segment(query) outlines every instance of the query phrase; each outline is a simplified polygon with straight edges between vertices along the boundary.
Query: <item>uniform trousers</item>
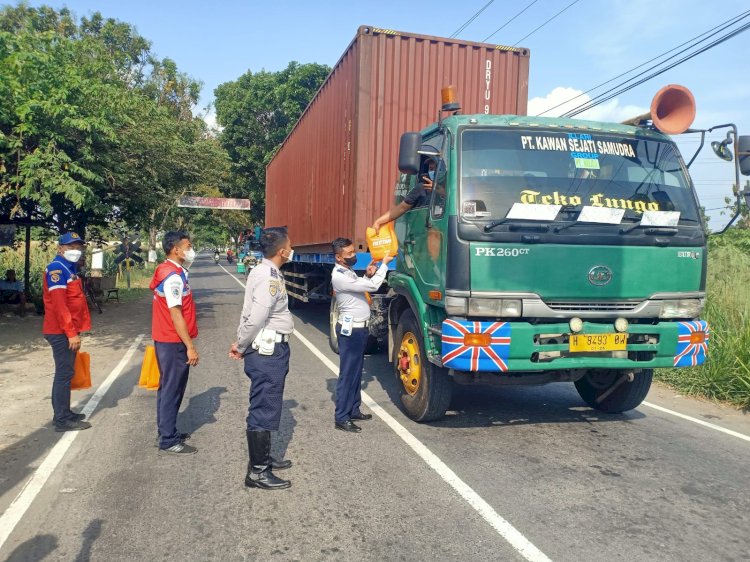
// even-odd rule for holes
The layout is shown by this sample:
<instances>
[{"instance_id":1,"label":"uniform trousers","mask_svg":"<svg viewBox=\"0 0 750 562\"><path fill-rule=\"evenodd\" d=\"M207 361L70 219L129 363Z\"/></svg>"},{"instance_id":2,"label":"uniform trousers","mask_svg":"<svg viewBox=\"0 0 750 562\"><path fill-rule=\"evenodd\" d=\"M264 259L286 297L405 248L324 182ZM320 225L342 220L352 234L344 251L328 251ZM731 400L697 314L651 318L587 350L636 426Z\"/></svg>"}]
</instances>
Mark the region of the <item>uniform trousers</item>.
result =
<instances>
[{"instance_id":1,"label":"uniform trousers","mask_svg":"<svg viewBox=\"0 0 750 562\"><path fill-rule=\"evenodd\" d=\"M77 351L70 350L68 337L64 334L44 334L45 338L52 348L55 367L52 390L53 421L58 424L73 419L73 413L70 408L71 394L71 381L74 375L74 365Z\"/></svg>"},{"instance_id":2,"label":"uniform trousers","mask_svg":"<svg viewBox=\"0 0 750 562\"><path fill-rule=\"evenodd\" d=\"M288 343L275 343L273 355L262 355L252 349L244 358L244 370L251 382L249 397L249 404L248 415L246 419L247 431L275 431L279 429L282 409L285 380L289 370L290 349Z\"/></svg>"},{"instance_id":3,"label":"uniform trousers","mask_svg":"<svg viewBox=\"0 0 750 562\"><path fill-rule=\"evenodd\" d=\"M160 438L159 447L165 450L181 441L176 425L177 417L187 384L190 367L187 363L187 348L184 343L160 342L154 342L157 362L160 372L159 385L157 393L157 426Z\"/></svg>"},{"instance_id":4,"label":"uniform trousers","mask_svg":"<svg viewBox=\"0 0 750 562\"><path fill-rule=\"evenodd\" d=\"M351 336L344 336L340 334L341 324L336 326L340 359L340 370L336 388L335 411L335 421L343 423L352 417L360 414L361 396L361 381L364 362L364 356L369 336L369 328L353 328Z\"/></svg>"}]
</instances>

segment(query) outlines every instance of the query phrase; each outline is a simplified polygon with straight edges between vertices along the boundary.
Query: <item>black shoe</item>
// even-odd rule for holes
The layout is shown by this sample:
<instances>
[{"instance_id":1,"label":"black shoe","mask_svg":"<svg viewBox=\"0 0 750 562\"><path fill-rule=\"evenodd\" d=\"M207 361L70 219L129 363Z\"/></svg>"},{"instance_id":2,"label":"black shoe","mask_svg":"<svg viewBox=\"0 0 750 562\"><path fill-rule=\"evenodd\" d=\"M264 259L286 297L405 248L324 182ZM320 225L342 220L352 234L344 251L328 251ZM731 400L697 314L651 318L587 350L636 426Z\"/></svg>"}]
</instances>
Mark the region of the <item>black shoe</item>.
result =
<instances>
[{"instance_id":1,"label":"black shoe","mask_svg":"<svg viewBox=\"0 0 750 562\"><path fill-rule=\"evenodd\" d=\"M55 423L55 432L79 431L91 428L91 424L87 422L79 420L67 420L61 423Z\"/></svg>"},{"instance_id":2,"label":"black shoe","mask_svg":"<svg viewBox=\"0 0 750 562\"><path fill-rule=\"evenodd\" d=\"M291 487L291 481L281 479L274 475L270 467L266 467L262 472L256 472L258 467L251 466L245 478L245 487L254 487L264 489L285 489Z\"/></svg>"},{"instance_id":3,"label":"black shoe","mask_svg":"<svg viewBox=\"0 0 750 562\"><path fill-rule=\"evenodd\" d=\"M292 461L287 459L279 461L271 457L271 466L272 470L282 470L291 468L292 464Z\"/></svg>"},{"instance_id":4,"label":"black shoe","mask_svg":"<svg viewBox=\"0 0 750 562\"><path fill-rule=\"evenodd\" d=\"M348 432L357 433L361 431L361 428L353 423L351 420L348 420L344 422L335 422L335 429L336 429Z\"/></svg>"},{"instance_id":5,"label":"black shoe","mask_svg":"<svg viewBox=\"0 0 750 562\"><path fill-rule=\"evenodd\" d=\"M356 415L350 416L350 420L357 421L366 421L371 420L373 416L370 414L363 414L361 413Z\"/></svg>"},{"instance_id":6,"label":"black shoe","mask_svg":"<svg viewBox=\"0 0 750 562\"><path fill-rule=\"evenodd\" d=\"M82 421L86 419L86 415L82 413L72 413L72 416L74 417L70 418L74 421Z\"/></svg>"},{"instance_id":7,"label":"black shoe","mask_svg":"<svg viewBox=\"0 0 750 562\"><path fill-rule=\"evenodd\" d=\"M186 455L198 453L198 449L192 446L179 442L165 449L160 449L159 452L161 454L165 454Z\"/></svg>"},{"instance_id":8,"label":"black shoe","mask_svg":"<svg viewBox=\"0 0 750 562\"><path fill-rule=\"evenodd\" d=\"M270 431L251 431L246 431L248 445L249 459L248 467L245 480L245 486L266 489L284 489L291 487L291 482L277 477L272 473L272 458L270 454L271 446L271 435ZM287 468L291 465L291 461L286 461L278 464L288 464Z\"/></svg>"},{"instance_id":9,"label":"black shoe","mask_svg":"<svg viewBox=\"0 0 750 562\"><path fill-rule=\"evenodd\" d=\"M179 433L178 436L180 440L180 442L183 442L191 438L191 434L189 433ZM157 435L157 437L154 444L155 447L160 447L160 436Z\"/></svg>"}]
</instances>

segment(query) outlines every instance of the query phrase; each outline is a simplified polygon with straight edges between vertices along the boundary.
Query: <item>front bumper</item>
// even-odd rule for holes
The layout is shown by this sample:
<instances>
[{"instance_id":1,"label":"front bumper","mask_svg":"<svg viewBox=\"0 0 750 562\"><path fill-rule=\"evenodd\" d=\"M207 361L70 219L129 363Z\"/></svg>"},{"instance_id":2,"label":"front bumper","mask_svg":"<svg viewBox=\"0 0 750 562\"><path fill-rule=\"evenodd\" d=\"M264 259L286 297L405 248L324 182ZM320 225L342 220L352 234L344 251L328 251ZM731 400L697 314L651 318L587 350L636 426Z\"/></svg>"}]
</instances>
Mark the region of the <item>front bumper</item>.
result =
<instances>
[{"instance_id":1,"label":"front bumper","mask_svg":"<svg viewBox=\"0 0 750 562\"><path fill-rule=\"evenodd\" d=\"M442 323L442 362L444 367L467 372L503 372L601 368L606 369L640 369L697 366L706 361L709 333L709 327L705 321L667 321L650 324L631 324L627 329L628 341L625 351L613 351L576 353L569 350L570 327L567 323L533 324L526 322L504 322L470 321L453 317ZM585 322L581 334L603 334L616 332L613 323L599 322ZM489 334L491 344L485 347L463 345L463 339L466 334Z\"/></svg>"}]
</instances>

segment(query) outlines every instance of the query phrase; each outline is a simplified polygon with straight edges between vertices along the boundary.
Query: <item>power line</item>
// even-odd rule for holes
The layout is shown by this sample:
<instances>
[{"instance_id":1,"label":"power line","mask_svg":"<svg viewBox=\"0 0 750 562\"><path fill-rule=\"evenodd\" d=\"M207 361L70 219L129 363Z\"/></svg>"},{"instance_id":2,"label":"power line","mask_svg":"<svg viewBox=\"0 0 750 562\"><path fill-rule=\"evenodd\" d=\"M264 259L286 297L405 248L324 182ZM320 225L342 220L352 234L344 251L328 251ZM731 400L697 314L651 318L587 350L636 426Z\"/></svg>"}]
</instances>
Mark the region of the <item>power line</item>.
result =
<instances>
[{"instance_id":1,"label":"power line","mask_svg":"<svg viewBox=\"0 0 750 562\"><path fill-rule=\"evenodd\" d=\"M451 35L450 34L449 38L454 38L465 29L485 11L495 0L490 0L461 26Z\"/></svg>"},{"instance_id":2,"label":"power line","mask_svg":"<svg viewBox=\"0 0 750 562\"><path fill-rule=\"evenodd\" d=\"M663 68L658 70L638 81L634 83L623 86L638 76L640 76L663 63L658 64L630 79L608 90L596 98L569 111L563 114L564 117L572 117L601 104L673 68L713 48L750 28L750 24L743 24L742 26L730 32L711 43Z\"/></svg>"},{"instance_id":3,"label":"power line","mask_svg":"<svg viewBox=\"0 0 750 562\"><path fill-rule=\"evenodd\" d=\"M632 72L690 43L696 42L692 47L702 42L708 38L698 41L698 39L724 26L731 25L750 15L750 10L729 19L710 29L669 50L662 53L608 80L590 88L583 92L536 115L541 116L578 98L583 96ZM665 59L661 64L671 59Z\"/></svg>"},{"instance_id":4,"label":"power line","mask_svg":"<svg viewBox=\"0 0 750 562\"><path fill-rule=\"evenodd\" d=\"M581 0L575 0L569 4L564 8L558 12L539 26L518 41L512 46L514 47L535 33L540 29L556 18L571 7Z\"/></svg>"},{"instance_id":5,"label":"power line","mask_svg":"<svg viewBox=\"0 0 750 562\"><path fill-rule=\"evenodd\" d=\"M494 32L481 41L485 42L495 35L522 14L537 2L539 0L532 0L528 5L506 22L499 28Z\"/></svg>"}]
</instances>

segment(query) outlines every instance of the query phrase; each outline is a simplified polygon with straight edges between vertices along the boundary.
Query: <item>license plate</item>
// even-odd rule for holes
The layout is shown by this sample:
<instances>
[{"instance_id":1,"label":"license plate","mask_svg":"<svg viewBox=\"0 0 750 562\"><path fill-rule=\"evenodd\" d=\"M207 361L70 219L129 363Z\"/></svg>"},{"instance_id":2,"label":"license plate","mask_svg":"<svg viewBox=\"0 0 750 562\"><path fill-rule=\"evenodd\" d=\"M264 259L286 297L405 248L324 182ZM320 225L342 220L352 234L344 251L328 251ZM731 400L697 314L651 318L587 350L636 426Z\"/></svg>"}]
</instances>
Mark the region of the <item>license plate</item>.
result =
<instances>
[{"instance_id":1,"label":"license plate","mask_svg":"<svg viewBox=\"0 0 750 562\"><path fill-rule=\"evenodd\" d=\"M570 352L592 352L615 351L626 350L627 340L627 334L621 333L607 333L605 334L575 334L570 336L569 347Z\"/></svg>"}]
</instances>

